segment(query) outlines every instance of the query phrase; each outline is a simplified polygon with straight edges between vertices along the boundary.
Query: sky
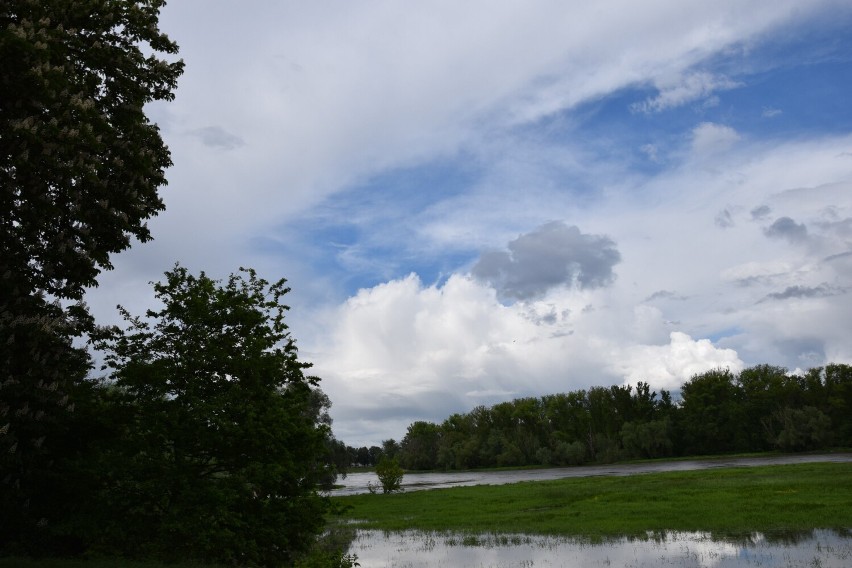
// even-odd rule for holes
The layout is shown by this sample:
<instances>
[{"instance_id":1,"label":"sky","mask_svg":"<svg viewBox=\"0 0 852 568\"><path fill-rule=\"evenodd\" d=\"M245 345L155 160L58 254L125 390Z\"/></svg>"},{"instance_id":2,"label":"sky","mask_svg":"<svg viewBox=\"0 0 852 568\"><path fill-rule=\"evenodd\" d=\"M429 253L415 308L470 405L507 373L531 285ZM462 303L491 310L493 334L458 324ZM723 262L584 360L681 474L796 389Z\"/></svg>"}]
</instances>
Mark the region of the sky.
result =
<instances>
[{"instance_id":1,"label":"sky","mask_svg":"<svg viewBox=\"0 0 852 568\"><path fill-rule=\"evenodd\" d=\"M155 305L151 285L176 263L219 278L247 266L269 279L288 278L291 333L331 401L336 438L356 447L401 438L413 420L444 421L450 414L521 397L643 381L674 392L696 372L769 363L795 372L830 363L852 363L852 23L852 1L751 0L445 1L266 1L174 0L163 9L159 26L180 45L186 68L173 101L146 107L172 153L163 213L148 223L155 240L120 253L87 301L103 323L118 322L117 303L138 314Z\"/></svg>"}]
</instances>

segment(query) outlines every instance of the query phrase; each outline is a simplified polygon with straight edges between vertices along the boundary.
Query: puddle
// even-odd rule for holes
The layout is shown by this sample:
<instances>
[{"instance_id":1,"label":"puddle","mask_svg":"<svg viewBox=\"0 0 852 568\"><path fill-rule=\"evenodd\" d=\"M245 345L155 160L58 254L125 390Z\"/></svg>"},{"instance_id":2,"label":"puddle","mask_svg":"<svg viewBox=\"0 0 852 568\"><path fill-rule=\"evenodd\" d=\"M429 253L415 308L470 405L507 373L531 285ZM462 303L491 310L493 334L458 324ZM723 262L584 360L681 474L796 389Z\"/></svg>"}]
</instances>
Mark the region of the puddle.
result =
<instances>
[{"instance_id":1,"label":"puddle","mask_svg":"<svg viewBox=\"0 0 852 568\"><path fill-rule=\"evenodd\" d=\"M847 568L852 566L852 533L817 530L808 533L778 535L772 538L759 534L733 539L714 539L709 533L675 532L648 535L644 538L623 538L594 542L571 538L521 535L480 535L416 531L390 532L357 530L348 552L356 555L361 566L372 568L397 568L470 567L482 568L587 567L628 567L635 568L667 566L678 568L709 567L816 568Z\"/></svg>"}]
</instances>

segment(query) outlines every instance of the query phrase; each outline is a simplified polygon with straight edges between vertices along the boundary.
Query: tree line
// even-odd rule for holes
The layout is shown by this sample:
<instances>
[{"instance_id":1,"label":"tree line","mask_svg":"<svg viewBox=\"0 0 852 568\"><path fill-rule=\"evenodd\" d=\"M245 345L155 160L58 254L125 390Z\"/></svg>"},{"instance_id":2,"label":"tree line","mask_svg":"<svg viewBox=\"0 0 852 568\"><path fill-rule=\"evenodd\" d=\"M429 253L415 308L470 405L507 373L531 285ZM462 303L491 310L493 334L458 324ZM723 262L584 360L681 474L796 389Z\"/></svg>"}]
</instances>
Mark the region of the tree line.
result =
<instances>
[{"instance_id":1,"label":"tree line","mask_svg":"<svg viewBox=\"0 0 852 568\"><path fill-rule=\"evenodd\" d=\"M790 375L785 368L763 364L734 373L726 369L716 369L694 376L683 385L677 402L668 391L653 392L648 383L640 382L635 387L618 385L515 400L452 415L439 424L426 421L412 422L399 445L391 439L382 445L391 450L404 468L411 470L466 469L490 467L548 465L560 466L611 462L624 459L780 450L790 452L852 446L852 365L834 364L811 369L802 375ZM380 447L356 449L354 463L373 463Z\"/></svg>"}]
</instances>

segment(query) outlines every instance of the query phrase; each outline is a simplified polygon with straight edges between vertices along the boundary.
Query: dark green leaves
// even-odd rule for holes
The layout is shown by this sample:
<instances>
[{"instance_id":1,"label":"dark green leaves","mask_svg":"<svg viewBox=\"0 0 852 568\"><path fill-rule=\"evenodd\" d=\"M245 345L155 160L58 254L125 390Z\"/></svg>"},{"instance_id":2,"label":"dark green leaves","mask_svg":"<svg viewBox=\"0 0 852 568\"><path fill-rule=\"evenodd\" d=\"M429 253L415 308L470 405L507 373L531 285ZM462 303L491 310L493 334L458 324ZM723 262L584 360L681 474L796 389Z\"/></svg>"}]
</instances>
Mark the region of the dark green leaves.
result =
<instances>
[{"instance_id":1,"label":"dark green leaves","mask_svg":"<svg viewBox=\"0 0 852 568\"><path fill-rule=\"evenodd\" d=\"M178 551L188 557L247 565L284 563L309 546L323 526L326 501L317 494L317 487L326 472L325 458L330 429L323 409L329 402L310 388L317 379L307 379L302 371L310 365L300 361L283 317L288 308L280 302L287 289L283 280L270 284L248 269L219 282L177 266L153 287L162 307L135 318L125 313L128 329L103 329L97 345L107 352L107 366L113 370L110 380L124 396L123 440L103 455L104 467L122 481L106 487L100 501L111 504L107 517L124 519L122 525L105 530L97 537L103 546L117 547L116 552L171 557ZM129 550L116 543L133 542L128 533L146 536Z\"/></svg>"},{"instance_id":2,"label":"dark green leaves","mask_svg":"<svg viewBox=\"0 0 852 568\"><path fill-rule=\"evenodd\" d=\"M151 101L171 99L184 64L158 58L156 53L175 54L178 47L159 31L157 22L162 2L38 0L3 3L0 9L0 147L0 246L3 268L13 270L33 288L59 297L80 298L85 286L95 285L98 271L111 268L109 255L128 248L131 236L143 241L151 238L144 221L164 209L157 190L166 183L164 171L172 162L158 130L143 113L143 106Z\"/></svg>"}]
</instances>

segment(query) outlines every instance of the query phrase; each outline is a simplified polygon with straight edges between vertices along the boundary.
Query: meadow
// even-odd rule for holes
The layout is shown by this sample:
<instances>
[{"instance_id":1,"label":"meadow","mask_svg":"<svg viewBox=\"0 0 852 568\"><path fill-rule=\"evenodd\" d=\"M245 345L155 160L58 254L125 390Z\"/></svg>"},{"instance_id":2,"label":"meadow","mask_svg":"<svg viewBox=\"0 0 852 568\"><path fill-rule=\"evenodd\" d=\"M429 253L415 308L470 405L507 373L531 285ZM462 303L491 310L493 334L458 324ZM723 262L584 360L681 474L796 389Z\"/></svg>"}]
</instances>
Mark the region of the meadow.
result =
<instances>
[{"instance_id":1,"label":"meadow","mask_svg":"<svg viewBox=\"0 0 852 568\"><path fill-rule=\"evenodd\" d=\"M383 495L359 495L334 498L345 510L343 519L365 529L391 530L453 531L471 533L512 533L596 537L613 537L644 534L650 531L704 531L721 535L807 531L816 528L852 530L852 466L848 463L812 463L804 464L648 474L625 477L602 477L576 478L495 486L479 486Z\"/></svg>"}]
</instances>

